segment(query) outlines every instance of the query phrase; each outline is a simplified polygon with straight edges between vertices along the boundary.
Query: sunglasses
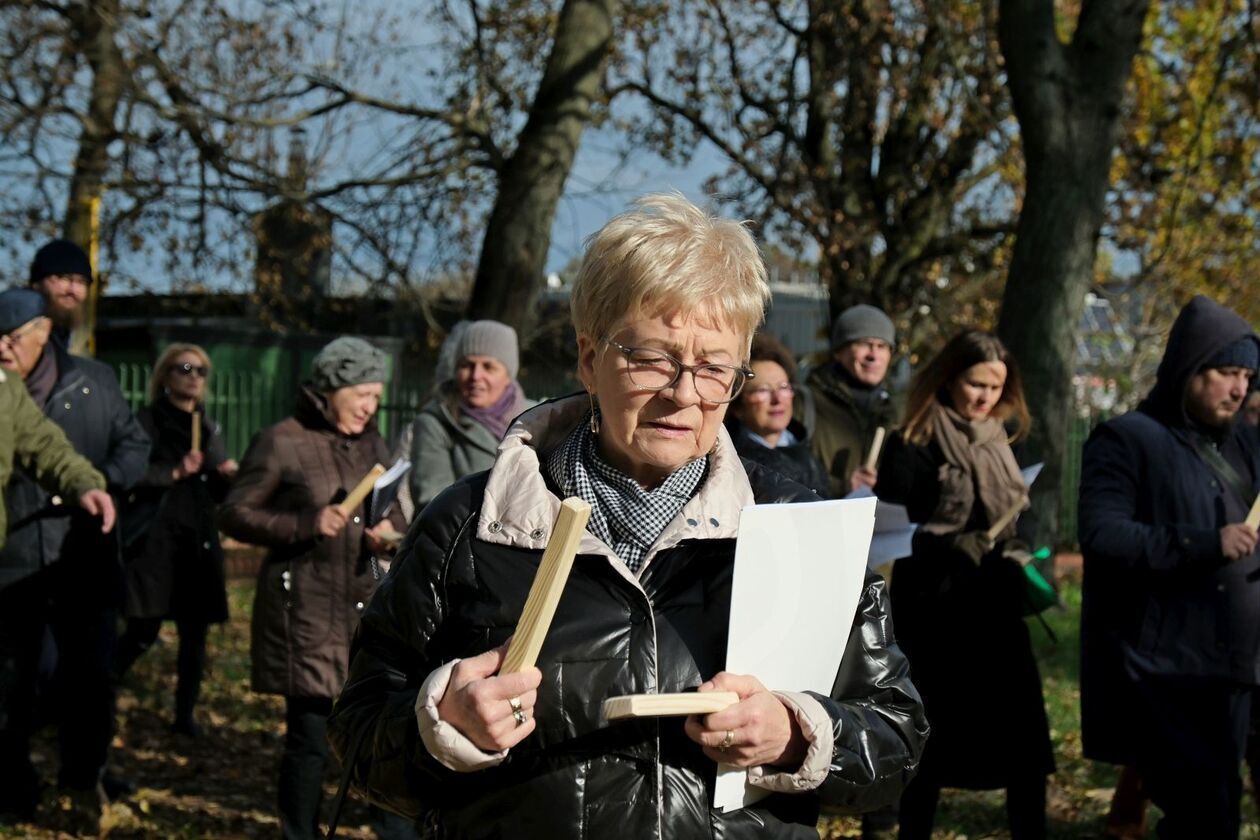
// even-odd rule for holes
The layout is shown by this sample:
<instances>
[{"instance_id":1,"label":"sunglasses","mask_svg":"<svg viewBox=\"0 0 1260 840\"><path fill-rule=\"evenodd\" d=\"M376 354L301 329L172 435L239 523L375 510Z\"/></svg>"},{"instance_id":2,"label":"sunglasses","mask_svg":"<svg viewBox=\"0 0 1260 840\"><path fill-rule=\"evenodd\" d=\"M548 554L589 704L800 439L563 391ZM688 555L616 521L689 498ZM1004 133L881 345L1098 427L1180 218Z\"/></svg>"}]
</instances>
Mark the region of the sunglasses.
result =
<instances>
[{"instance_id":1,"label":"sunglasses","mask_svg":"<svg viewBox=\"0 0 1260 840\"><path fill-rule=\"evenodd\" d=\"M183 375L188 376L195 374L199 377L204 379L208 376L209 370L209 366L195 365L188 363L185 363L173 366L173 370Z\"/></svg>"}]
</instances>

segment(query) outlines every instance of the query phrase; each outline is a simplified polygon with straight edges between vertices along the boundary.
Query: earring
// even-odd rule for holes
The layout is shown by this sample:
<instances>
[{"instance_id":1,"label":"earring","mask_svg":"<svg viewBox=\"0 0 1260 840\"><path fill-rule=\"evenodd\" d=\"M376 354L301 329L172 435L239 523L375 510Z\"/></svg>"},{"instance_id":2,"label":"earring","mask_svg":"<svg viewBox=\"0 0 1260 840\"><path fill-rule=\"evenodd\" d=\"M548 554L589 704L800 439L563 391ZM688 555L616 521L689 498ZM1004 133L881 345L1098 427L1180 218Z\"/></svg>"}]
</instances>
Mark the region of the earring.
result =
<instances>
[{"instance_id":1,"label":"earring","mask_svg":"<svg viewBox=\"0 0 1260 840\"><path fill-rule=\"evenodd\" d=\"M588 397L591 407L591 414L589 424L590 430L592 434L598 434L600 428L598 408L594 400L593 392L588 390Z\"/></svg>"}]
</instances>

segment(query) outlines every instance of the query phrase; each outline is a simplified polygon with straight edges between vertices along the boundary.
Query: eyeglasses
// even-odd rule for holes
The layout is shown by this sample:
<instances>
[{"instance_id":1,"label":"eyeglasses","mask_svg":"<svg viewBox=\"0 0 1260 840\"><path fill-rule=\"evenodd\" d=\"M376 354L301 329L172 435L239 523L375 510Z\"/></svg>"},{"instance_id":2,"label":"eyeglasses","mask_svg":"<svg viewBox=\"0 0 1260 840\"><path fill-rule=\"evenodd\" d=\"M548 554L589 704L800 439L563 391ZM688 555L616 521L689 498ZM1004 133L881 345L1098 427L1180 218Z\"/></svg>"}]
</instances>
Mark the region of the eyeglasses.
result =
<instances>
[{"instance_id":1,"label":"eyeglasses","mask_svg":"<svg viewBox=\"0 0 1260 840\"><path fill-rule=\"evenodd\" d=\"M190 376L194 374L203 379L208 376L209 370L208 366L194 365L189 363L177 364L171 369L185 376Z\"/></svg>"},{"instance_id":2,"label":"eyeglasses","mask_svg":"<svg viewBox=\"0 0 1260 840\"><path fill-rule=\"evenodd\" d=\"M39 324L45 316L39 316L18 328L0 336L0 342L12 347L16 345L23 337L31 333Z\"/></svg>"},{"instance_id":3,"label":"eyeglasses","mask_svg":"<svg viewBox=\"0 0 1260 840\"><path fill-rule=\"evenodd\" d=\"M650 348L638 348L625 346L606 337L605 342L620 352L627 361L627 372L633 385L644 390L659 391L674 386L684 371L691 372L697 395L705 402L718 404L730 402L737 396L747 380L753 377L752 371L742 367L719 364L684 365L677 359L662 351Z\"/></svg>"},{"instance_id":4,"label":"eyeglasses","mask_svg":"<svg viewBox=\"0 0 1260 840\"><path fill-rule=\"evenodd\" d=\"M762 402L769 401L772 395L777 395L782 398L789 399L794 396L794 386L790 383L784 382L776 386L772 385L762 385L750 388L744 393L744 400L748 402Z\"/></svg>"}]
</instances>

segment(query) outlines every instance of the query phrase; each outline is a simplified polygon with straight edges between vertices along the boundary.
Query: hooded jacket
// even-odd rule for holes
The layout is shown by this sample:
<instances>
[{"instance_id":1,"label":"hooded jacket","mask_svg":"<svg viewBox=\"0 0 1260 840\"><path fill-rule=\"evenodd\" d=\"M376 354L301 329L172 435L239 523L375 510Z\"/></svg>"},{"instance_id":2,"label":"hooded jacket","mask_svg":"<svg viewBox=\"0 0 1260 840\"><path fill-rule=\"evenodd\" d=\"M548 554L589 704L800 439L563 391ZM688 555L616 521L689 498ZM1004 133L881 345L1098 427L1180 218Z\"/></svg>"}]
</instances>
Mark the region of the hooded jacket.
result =
<instances>
[{"instance_id":1,"label":"hooded jacket","mask_svg":"<svg viewBox=\"0 0 1260 840\"><path fill-rule=\"evenodd\" d=\"M684 734L682 718L649 719L609 724L600 720L601 700L612 695L690 690L722 669L738 513L745 504L816 499L802 487L740 459L722 430L703 486L659 537L636 578L600 539L586 532L542 650L536 731L507 753L485 754L435 714L453 663L503 643L514 630L560 504L539 467L539 458L561 443L587 410L580 395L543 405L523 415L508 434L492 471L462 479L431 503L413 526L392 570L363 617L348 679L329 722L330 741L343 762L351 762L353 783L375 803L417 818L426 838L815 838L820 801L859 812L895 800L913 773L928 729L904 659L893 640L883 580L869 573L831 694L781 694L812 742L804 766L794 773L753 767L749 780L776 793L753 806L726 814L711 811L715 766Z\"/></svg>"},{"instance_id":2,"label":"hooded jacket","mask_svg":"<svg viewBox=\"0 0 1260 840\"><path fill-rule=\"evenodd\" d=\"M1079 503L1079 536L1084 559L1082 618L1082 724L1086 756L1120 763L1130 759L1134 734L1126 729L1132 684L1150 674L1219 678L1247 685L1260 684L1260 553L1231 563L1221 553L1219 530L1234 521L1260 488L1260 444L1253 430L1240 423L1212 437L1197 429L1185 411L1188 383L1207 361L1233 342L1255 334L1241 317L1200 295L1185 307L1173 325L1153 390L1136 410L1098 426L1084 448ZM1201 456L1199 446L1218 446L1231 462L1243 466L1242 479L1250 484L1250 498L1242 499Z\"/></svg>"}]
</instances>

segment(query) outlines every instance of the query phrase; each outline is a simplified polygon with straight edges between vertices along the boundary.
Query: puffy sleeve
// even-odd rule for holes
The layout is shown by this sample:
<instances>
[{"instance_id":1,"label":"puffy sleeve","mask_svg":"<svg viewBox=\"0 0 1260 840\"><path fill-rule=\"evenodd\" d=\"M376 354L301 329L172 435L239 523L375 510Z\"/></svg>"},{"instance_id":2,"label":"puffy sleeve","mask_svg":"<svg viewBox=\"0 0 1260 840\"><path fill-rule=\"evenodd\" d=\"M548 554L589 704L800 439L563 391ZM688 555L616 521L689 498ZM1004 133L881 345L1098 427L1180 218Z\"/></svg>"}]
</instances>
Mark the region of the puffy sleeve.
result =
<instances>
[{"instance_id":1,"label":"puffy sleeve","mask_svg":"<svg viewBox=\"0 0 1260 840\"><path fill-rule=\"evenodd\" d=\"M352 648L349 675L331 715L328 728L330 744L342 765L352 761L351 780L370 800L394 812L414 816L425 809L439 807L445 786L459 783L466 776L442 764L424 744L417 721L417 703L423 683L444 664L436 653L434 638L444 619L446 576L450 560L448 553L461 529L470 527L476 516L467 496L475 491L463 481L426 508L410 530L390 570L361 619Z\"/></svg>"}]
</instances>

